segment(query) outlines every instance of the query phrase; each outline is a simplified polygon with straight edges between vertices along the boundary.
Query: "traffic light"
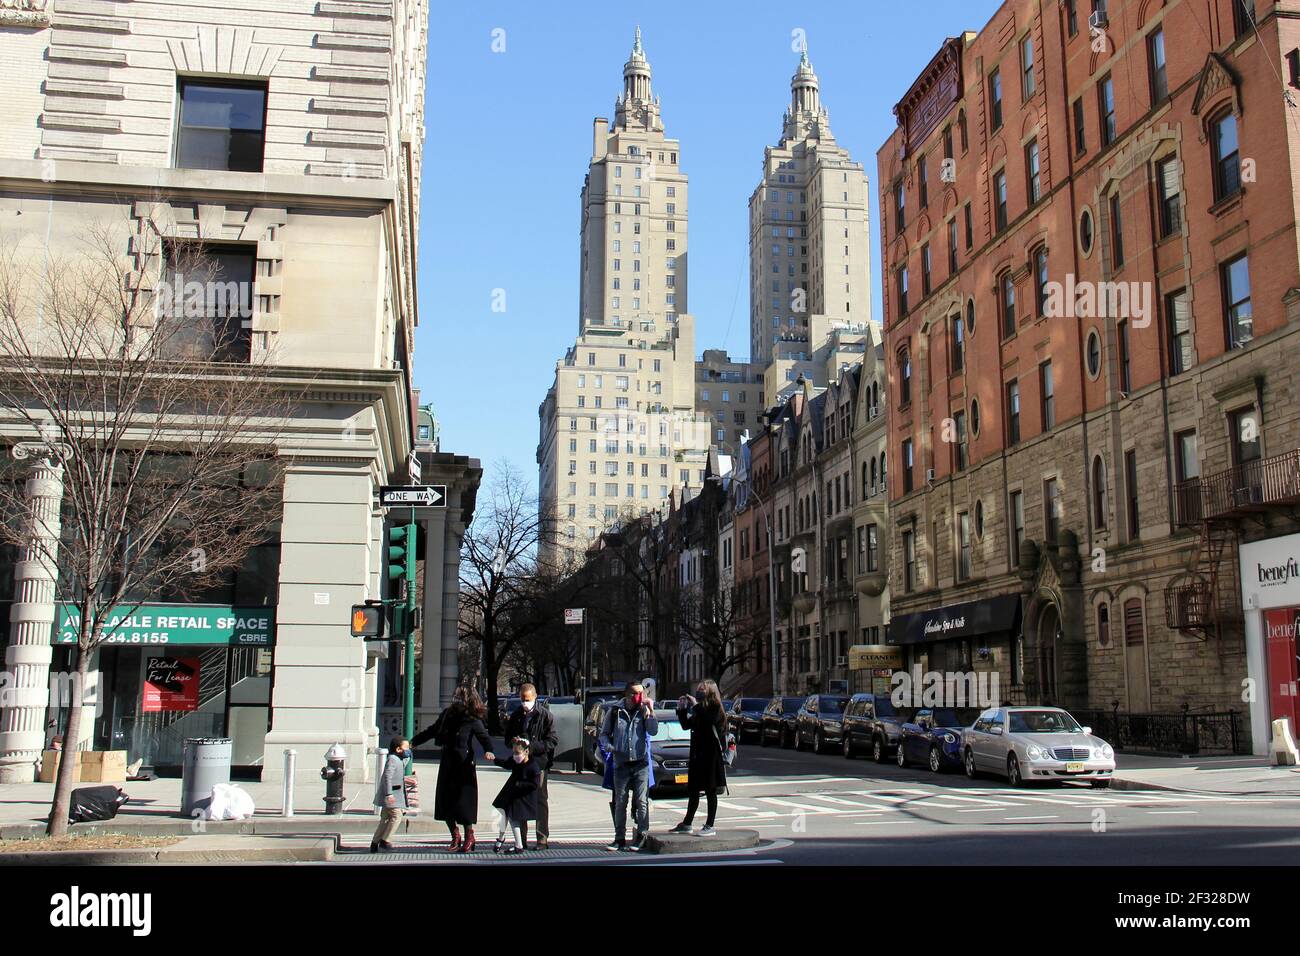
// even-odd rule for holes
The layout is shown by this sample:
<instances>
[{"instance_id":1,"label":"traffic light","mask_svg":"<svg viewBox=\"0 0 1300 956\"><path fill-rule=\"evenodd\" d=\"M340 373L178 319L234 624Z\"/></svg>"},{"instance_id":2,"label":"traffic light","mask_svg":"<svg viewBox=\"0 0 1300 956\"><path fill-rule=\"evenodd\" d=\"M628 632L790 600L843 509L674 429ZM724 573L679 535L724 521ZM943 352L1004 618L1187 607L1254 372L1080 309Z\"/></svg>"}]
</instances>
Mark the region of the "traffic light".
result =
<instances>
[{"instance_id":1,"label":"traffic light","mask_svg":"<svg viewBox=\"0 0 1300 956\"><path fill-rule=\"evenodd\" d=\"M382 602L376 602L352 606L350 628L351 636L363 638L367 640L375 640L383 638L385 621L384 608Z\"/></svg>"},{"instance_id":2,"label":"traffic light","mask_svg":"<svg viewBox=\"0 0 1300 956\"><path fill-rule=\"evenodd\" d=\"M413 576L414 554L415 540L411 532L412 525L398 525L388 529L389 540L387 574L394 587L391 593L399 599L404 599L408 579Z\"/></svg>"}]
</instances>

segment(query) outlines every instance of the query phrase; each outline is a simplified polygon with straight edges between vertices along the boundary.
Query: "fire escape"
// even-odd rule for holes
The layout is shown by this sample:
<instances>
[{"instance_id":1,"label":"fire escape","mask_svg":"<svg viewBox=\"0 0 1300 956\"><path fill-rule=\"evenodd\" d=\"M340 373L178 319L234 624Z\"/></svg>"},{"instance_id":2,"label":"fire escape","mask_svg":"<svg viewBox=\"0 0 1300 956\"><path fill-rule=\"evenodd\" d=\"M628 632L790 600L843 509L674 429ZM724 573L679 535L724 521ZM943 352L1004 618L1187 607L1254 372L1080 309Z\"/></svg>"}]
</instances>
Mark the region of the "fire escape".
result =
<instances>
[{"instance_id":1,"label":"fire escape","mask_svg":"<svg viewBox=\"0 0 1300 956\"><path fill-rule=\"evenodd\" d=\"M1203 640L1241 629L1242 613L1235 558L1241 524L1245 519L1266 523L1267 512L1279 510L1294 512L1300 503L1300 448L1281 455L1249 461L1210 476L1194 478L1175 485L1175 525L1200 529L1185 572L1172 578L1165 590L1166 626Z\"/></svg>"}]
</instances>

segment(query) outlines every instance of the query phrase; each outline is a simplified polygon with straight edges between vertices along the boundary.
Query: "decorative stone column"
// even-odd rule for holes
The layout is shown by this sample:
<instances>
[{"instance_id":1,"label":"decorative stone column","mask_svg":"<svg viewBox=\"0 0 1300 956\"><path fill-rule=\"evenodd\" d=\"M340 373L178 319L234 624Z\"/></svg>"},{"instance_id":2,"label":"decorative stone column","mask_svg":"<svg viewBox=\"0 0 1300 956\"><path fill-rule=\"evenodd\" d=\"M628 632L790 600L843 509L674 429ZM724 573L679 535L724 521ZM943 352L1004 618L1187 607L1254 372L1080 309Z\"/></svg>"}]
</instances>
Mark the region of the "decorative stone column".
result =
<instances>
[{"instance_id":1,"label":"decorative stone column","mask_svg":"<svg viewBox=\"0 0 1300 956\"><path fill-rule=\"evenodd\" d=\"M63 445L21 441L11 449L15 460L37 460L25 489L30 502L27 523L30 539L14 569L15 599L10 612L10 638L4 659L8 678L5 694L7 705L0 712L0 784L32 782L35 778L35 767L45 744L45 726L49 697L49 670L51 659L57 573L56 559L61 527L60 511L63 492L63 460L68 451Z\"/></svg>"}]
</instances>

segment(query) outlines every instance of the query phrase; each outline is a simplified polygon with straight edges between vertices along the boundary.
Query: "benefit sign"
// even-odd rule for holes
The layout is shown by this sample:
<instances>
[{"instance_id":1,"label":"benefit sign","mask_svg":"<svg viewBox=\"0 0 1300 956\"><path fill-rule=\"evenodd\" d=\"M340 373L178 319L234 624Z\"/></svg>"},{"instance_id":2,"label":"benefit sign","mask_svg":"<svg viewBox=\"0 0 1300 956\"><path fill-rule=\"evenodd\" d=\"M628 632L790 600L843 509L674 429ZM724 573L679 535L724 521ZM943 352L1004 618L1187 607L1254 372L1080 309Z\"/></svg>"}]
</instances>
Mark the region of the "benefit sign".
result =
<instances>
[{"instance_id":1,"label":"benefit sign","mask_svg":"<svg viewBox=\"0 0 1300 956\"><path fill-rule=\"evenodd\" d=\"M142 701L143 712L180 711L193 711L198 708L199 699L200 658L163 656L147 659Z\"/></svg>"}]
</instances>

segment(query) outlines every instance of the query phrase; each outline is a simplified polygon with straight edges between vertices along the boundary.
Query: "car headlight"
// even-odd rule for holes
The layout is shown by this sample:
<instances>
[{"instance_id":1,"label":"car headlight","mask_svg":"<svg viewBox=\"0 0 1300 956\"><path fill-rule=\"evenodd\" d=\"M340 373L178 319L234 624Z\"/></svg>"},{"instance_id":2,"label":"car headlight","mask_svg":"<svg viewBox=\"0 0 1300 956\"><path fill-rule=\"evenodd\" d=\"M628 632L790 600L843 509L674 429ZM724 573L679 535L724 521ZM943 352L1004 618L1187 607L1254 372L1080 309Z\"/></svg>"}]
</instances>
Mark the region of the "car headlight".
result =
<instances>
[{"instance_id":1,"label":"car headlight","mask_svg":"<svg viewBox=\"0 0 1300 956\"><path fill-rule=\"evenodd\" d=\"M958 742L956 736L951 733L943 733L943 740L948 744L954 744Z\"/></svg>"},{"instance_id":2,"label":"car headlight","mask_svg":"<svg viewBox=\"0 0 1300 956\"><path fill-rule=\"evenodd\" d=\"M1028 756L1031 760L1051 760L1055 759L1050 750L1032 743L1027 747L1026 752Z\"/></svg>"},{"instance_id":3,"label":"car headlight","mask_svg":"<svg viewBox=\"0 0 1300 956\"><path fill-rule=\"evenodd\" d=\"M1098 755L1104 759L1113 759L1114 755L1114 751L1111 745L1107 744L1103 744L1101 748L1099 748Z\"/></svg>"}]
</instances>

